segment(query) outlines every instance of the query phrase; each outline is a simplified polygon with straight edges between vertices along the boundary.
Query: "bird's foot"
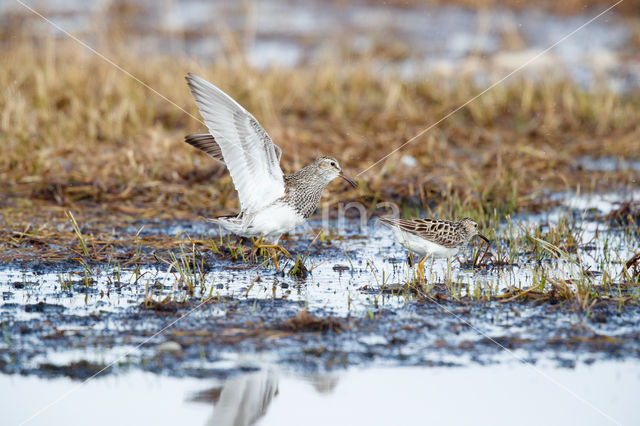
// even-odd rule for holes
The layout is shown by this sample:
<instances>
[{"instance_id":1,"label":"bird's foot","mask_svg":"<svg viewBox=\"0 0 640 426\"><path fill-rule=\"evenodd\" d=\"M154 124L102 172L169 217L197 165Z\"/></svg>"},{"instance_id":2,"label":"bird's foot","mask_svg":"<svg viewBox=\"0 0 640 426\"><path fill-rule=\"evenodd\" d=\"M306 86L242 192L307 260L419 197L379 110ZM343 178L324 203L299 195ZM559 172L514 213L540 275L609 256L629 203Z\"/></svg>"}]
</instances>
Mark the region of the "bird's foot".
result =
<instances>
[{"instance_id":1,"label":"bird's foot","mask_svg":"<svg viewBox=\"0 0 640 426\"><path fill-rule=\"evenodd\" d=\"M281 252L286 258L291 259L292 259L292 255L284 247L280 245L273 245L271 248Z\"/></svg>"},{"instance_id":2,"label":"bird's foot","mask_svg":"<svg viewBox=\"0 0 640 426\"><path fill-rule=\"evenodd\" d=\"M259 249L263 249L267 250L276 270L278 270L277 251L279 251L287 258L291 259L292 257L290 253L282 246L277 244L262 244L262 238L254 243L254 255Z\"/></svg>"},{"instance_id":3,"label":"bird's foot","mask_svg":"<svg viewBox=\"0 0 640 426\"><path fill-rule=\"evenodd\" d=\"M286 257L290 259L292 258L292 256L283 246L275 244L256 244L254 247L257 249L273 249L279 251Z\"/></svg>"}]
</instances>

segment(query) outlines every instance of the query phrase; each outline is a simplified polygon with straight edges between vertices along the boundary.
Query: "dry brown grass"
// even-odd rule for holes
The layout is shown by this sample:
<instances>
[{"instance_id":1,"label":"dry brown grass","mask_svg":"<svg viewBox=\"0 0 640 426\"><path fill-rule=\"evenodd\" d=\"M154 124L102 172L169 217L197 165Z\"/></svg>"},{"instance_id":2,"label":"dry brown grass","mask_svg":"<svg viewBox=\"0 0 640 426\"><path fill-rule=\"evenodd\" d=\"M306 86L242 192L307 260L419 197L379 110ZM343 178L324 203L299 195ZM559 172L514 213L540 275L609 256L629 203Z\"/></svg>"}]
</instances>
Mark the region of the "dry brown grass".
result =
<instances>
[{"instance_id":1,"label":"dry brown grass","mask_svg":"<svg viewBox=\"0 0 640 426\"><path fill-rule=\"evenodd\" d=\"M0 109L0 219L13 230L26 222L43 223L73 207L82 223L98 215L117 217L119 223L141 217L187 218L233 211L236 206L233 185L225 169L182 142L184 134L202 130L203 125L123 73L68 39L31 40L17 37L3 46ZM489 212L496 208L500 212L536 208L544 191L569 189L606 190L635 182L633 171L587 172L578 168L575 158L584 155L622 157L640 157L640 98L637 92L622 97L603 91L587 92L569 83L519 80L499 86L359 178L361 187L357 192L335 182L325 198L329 202L358 198L367 202L387 199L421 206L450 205L461 211ZM228 92L256 116L284 152L282 166L288 172L298 169L323 152L337 155L345 169L354 175L477 93L479 89L465 80L453 85L431 80L404 81L371 73L370 58L357 58L348 66L333 58L319 65L259 72L232 56L209 67L190 59L158 55L143 58L122 44L111 42L97 47L114 61L195 116L199 115L182 77L189 71L198 73ZM420 166L408 169L399 161L404 154L416 157Z\"/></svg>"},{"instance_id":2,"label":"dry brown grass","mask_svg":"<svg viewBox=\"0 0 640 426\"><path fill-rule=\"evenodd\" d=\"M592 11L602 10L615 4L617 0L566 0L562 1L546 0L539 0L534 2L523 0L391 0L389 3L399 6L410 6L414 7L420 4L433 4L456 5L474 9L489 9L499 7L517 10L534 9L540 9L554 13L566 15ZM636 0L623 0L615 9L624 12L636 12L640 11L640 1Z\"/></svg>"}]
</instances>

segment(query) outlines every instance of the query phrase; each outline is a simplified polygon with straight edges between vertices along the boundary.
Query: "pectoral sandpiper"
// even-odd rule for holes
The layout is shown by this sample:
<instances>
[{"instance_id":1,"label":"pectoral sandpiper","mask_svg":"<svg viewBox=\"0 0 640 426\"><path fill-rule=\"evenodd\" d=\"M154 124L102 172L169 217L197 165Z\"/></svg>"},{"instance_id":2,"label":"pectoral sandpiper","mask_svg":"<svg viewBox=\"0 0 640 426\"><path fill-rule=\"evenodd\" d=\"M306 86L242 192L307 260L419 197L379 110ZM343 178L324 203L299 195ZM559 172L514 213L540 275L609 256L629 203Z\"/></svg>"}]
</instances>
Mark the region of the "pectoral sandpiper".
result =
<instances>
[{"instance_id":1,"label":"pectoral sandpiper","mask_svg":"<svg viewBox=\"0 0 640 426\"><path fill-rule=\"evenodd\" d=\"M488 243L490 242L484 235L479 232L477 223L469 218L465 218L457 222L453 221L434 219L411 219L409 220L383 217L378 220L384 225L392 229L395 237L406 249L417 254L422 258L418 265L417 273L419 278L423 278L423 269L425 261L430 257L437 258L450 258L459 252L476 235L483 239Z\"/></svg>"},{"instance_id":2,"label":"pectoral sandpiper","mask_svg":"<svg viewBox=\"0 0 640 426\"><path fill-rule=\"evenodd\" d=\"M317 208L324 188L337 177L341 177L355 187L357 183L344 174L337 159L327 156L318 157L313 163L290 175L284 175L280 166L281 150L252 115L223 91L199 76L189 73L186 79L209 132L185 136L186 142L203 151L216 160L225 164L231 176L240 201L241 211L237 216L221 217L212 220L228 231L246 238L258 237L260 242L255 245L260 248L278 249L288 256L288 252L277 243L282 235L305 222Z\"/></svg>"}]
</instances>

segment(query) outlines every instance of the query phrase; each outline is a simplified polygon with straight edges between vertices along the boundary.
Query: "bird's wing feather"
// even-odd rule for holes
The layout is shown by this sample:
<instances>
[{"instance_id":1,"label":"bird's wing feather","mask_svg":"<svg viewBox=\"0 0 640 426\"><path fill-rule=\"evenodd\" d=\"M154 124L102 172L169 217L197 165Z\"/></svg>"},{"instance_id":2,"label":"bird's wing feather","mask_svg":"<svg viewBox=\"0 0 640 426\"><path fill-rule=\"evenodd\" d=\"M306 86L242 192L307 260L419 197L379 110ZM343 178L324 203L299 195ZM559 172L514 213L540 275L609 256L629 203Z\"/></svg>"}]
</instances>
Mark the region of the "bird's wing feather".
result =
<instances>
[{"instance_id":1,"label":"bird's wing feather","mask_svg":"<svg viewBox=\"0 0 640 426\"><path fill-rule=\"evenodd\" d=\"M412 233L427 240L448 248L456 247L460 242L456 232L457 224L451 221L434 219L406 219L386 218L380 218L381 223L391 226L396 226L404 231Z\"/></svg>"},{"instance_id":2,"label":"bird's wing feather","mask_svg":"<svg viewBox=\"0 0 640 426\"><path fill-rule=\"evenodd\" d=\"M199 76L189 73L186 79L201 114L213 140L207 141L207 149L212 152L211 157L216 158L216 150L211 143L215 144L219 147L221 156L229 171L239 196L242 212L248 213L254 212L271 203L284 194L284 177L279 162L281 152L255 118L239 104L221 90Z\"/></svg>"},{"instance_id":3,"label":"bird's wing feather","mask_svg":"<svg viewBox=\"0 0 640 426\"><path fill-rule=\"evenodd\" d=\"M212 135L208 133L203 133L199 134L193 134L185 136L185 142L199 149L214 159L224 164L224 159L220 147L217 143Z\"/></svg>"},{"instance_id":4,"label":"bird's wing feather","mask_svg":"<svg viewBox=\"0 0 640 426\"><path fill-rule=\"evenodd\" d=\"M185 142L199 149L214 159L224 164L224 159L222 155L222 152L214 137L209 133L201 133L197 134L192 134L185 136ZM282 155L282 151L280 147L274 144L277 157L279 163Z\"/></svg>"}]
</instances>

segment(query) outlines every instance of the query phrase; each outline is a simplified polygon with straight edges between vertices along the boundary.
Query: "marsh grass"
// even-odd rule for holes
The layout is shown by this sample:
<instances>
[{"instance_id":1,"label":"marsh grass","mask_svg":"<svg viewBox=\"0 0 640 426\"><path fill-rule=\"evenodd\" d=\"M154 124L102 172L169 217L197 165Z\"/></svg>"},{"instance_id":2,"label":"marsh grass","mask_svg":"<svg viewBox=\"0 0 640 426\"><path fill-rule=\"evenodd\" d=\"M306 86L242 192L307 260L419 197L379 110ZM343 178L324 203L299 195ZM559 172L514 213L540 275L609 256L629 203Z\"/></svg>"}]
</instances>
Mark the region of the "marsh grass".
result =
<instances>
[{"instance_id":1,"label":"marsh grass","mask_svg":"<svg viewBox=\"0 0 640 426\"><path fill-rule=\"evenodd\" d=\"M3 70L0 81L5 93L0 99L0 174L3 217L30 219L40 226L42 210L57 215L69 209L81 217L98 207L120 222L142 217L183 219L235 211L237 203L231 181L225 169L182 142L184 134L202 130L202 124L95 56L66 39L17 37L3 45ZM635 178L627 171L582 171L574 161L583 155L637 158L640 152L639 95L635 92L621 96L601 90L586 91L568 82L544 80L536 82L523 79L499 86L357 179L363 184L360 192L332 183L327 202L389 200L406 205L407 212L424 211L443 217L473 216L486 224L509 213L544 208L545 192L581 187L586 190L602 190L629 185ZM284 151L282 165L287 172L299 169L321 153L338 154L344 169L355 175L481 90L463 77L453 86L434 79L399 80L370 72L372 58L357 58L347 68L335 57L317 65L306 65L291 69L273 68L260 72L231 57L207 67L191 59L157 55L141 58L114 39L104 36L99 47L109 53L109 57L193 115L199 116L182 77L189 71L197 72L227 91L256 116ZM417 167L405 167L400 159L407 154L418 161Z\"/></svg>"},{"instance_id":2,"label":"marsh grass","mask_svg":"<svg viewBox=\"0 0 640 426\"><path fill-rule=\"evenodd\" d=\"M406 216L427 215L450 218L473 217L496 244L486 252L474 251L471 265L481 271L512 267L525 259L539 264L531 284L507 290L505 300L549 297L577 299L583 308L603 289L619 298L632 297L625 289L638 283L637 262L623 272L607 270L614 251L607 249L599 282L585 272L578 282L550 277L543 268L565 257L572 259L582 243L579 226L573 219L520 231L509 216L519 212L538 212L554 205L547 195L555 191L605 191L637 184L637 173L627 170L585 171L577 161L583 156L640 159L640 91L619 95L597 87L587 90L567 81L515 79L496 88L364 174L357 174L482 90L470 76L462 76L453 83L424 75L409 81L374 72L372 64L390 54L385 48L369 55L327 56L322 62L290 68L274 67L261 71L251 67L230 39L225 58L213 64L202 64L193 59L160 53L145 56L127 43L127 27L116 33L97 36L96 48L195 117L199 115L182 77L189 71L196 72L222 88L254 114L283 151L282 165L286 173L300 168L322 153L338 156L344 169L359 179L358 191L334 182L324 196L331 205L356 199L374 211L383 201L395 201ZM88 283L93 264L108 264L119 284L121 270L167 262L190 294L206 294L204 252L219 259L267 266L268 256L231 237L188 238L175 236L120 233L115 230L140 221L193 220L238 210L233 185L226 169L182 142L185 134L204 130L198 121L68 39L26 36L18 25L0 47L3 57L0 89L0 262L37 258L50 263L79 259ZM451 293L459 300L501 297L485 287L463 286L450 275L444 289L434 284L407 290L407 294ZM637 206L632 205L607 220L627 228L631 239L638 236ZM308 270L309 249L293 261L293 276ZM318 238L324 246L340 239L329 231ZM408 167L402 157L413 156L418 166ZM507 222L508 232L497 233L498 224ZM388 276L377 281L386 292ZM72 288L61 274L60 287ZM354 264L344 250L352 271Z\"/></svg>"},{"instance_id":3,"label":"marsh grass","mask_svg":"<svg viewBox=\"0 0 640 426\"><path fill-rule=\"evenodd\" d=\"M629 244L625 237L633 225L628 223L626 229L606 224L587 235L588 223L593 224L594 216L587 217L571 212L560 216L553 221L516 227L509 217L499 229L494 230L492 243L488 247L483 244L473 244L467 261L458 257L460 268L452 269L440 261L434 271L434 262L425 264L425 281L418 280L413 271L409 269L404 282L390 286L381 285L379 276L375 274L371 287L378 292L378 296L391 295L404 297L407 301L418 300L425 302L482 303L496 301L502 303L521 303L525 302L558 304L588 315L596 304L633 305L640 303L640 252L627 259L620 256L620 250L628 251L635 243Z\"/></svg>"},{"instance_id":4,"label":"marsh grass","mask_svg":"<svg viewBox=\"0 0 640 426\"><path fill-rule=\"evenodd\" d=\"M578 13L601 11L608 7L612 6L615 2L604 0L567 0L560 2L549 0L540 0L534 3L529 3L518 0L457 0L449 1L437 0L435 1L449 5L455 4L474 9L487 10L498 7L519 10L526 10L533 7L545 10L554 13L564 15L570 15ZM636 0L625 0L617 6L617 11L624 13L637 13L640 9L640 1ZM403 4L405 7L413 2L402 1L397 3Z\"/></svg>"}]
</instances>

